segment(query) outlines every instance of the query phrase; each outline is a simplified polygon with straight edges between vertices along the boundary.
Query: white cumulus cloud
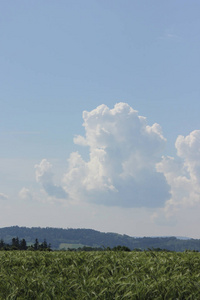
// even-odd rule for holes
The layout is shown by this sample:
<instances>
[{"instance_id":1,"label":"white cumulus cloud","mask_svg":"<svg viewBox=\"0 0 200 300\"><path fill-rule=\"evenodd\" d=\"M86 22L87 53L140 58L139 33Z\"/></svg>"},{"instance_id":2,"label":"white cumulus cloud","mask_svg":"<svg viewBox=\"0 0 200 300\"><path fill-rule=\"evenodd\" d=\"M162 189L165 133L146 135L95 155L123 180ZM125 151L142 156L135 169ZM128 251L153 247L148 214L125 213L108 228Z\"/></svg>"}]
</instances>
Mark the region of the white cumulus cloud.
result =
<instances>
[{"instance_id":1,"label":"white cumulus cloud","mask_svg":"<svg viewBox=\"0 0 200 300\"><path fill-rule=\"evenodd\" d=\"M85 132L85 136L76 136L73 141L80 146L87 146L89 150L89 160L84 160L82 156L77 152L71 153L69 160L69 165L67 173L64 176L63 182L65 190L71 199L86 199L93 202L110 206L139 207L162 207L166 200L170 198L169 190L169 186L164 175L156 170L156 165L161 159L161 154L166 142L159 124L148 125L145 117L137 115L139 113L125 103L117 103L112 110L105 105L101 105L89 112L84 111L83 116Z\"/></svg>"},{"instance_id":2,"label":"white cumulus cloud","mask_svg":"<svg viewBox=\"0 0 200 300\"><path fill-rule=\"evenodd\" d=\"M91 111L83 111L83 126L86 133L82 136L78 135L74 137L74 143L79 146L80 151L70 153L68 160L68 167L59 185L55 184L51 164L45 159L35 166L36 180L42 188L42 197L38 194L33 193L25 187L19 192L20 199L36 199L54 202L57 198L68 205L74 204L81 209L85 205L96 208L99 203L98 209L106 205L108 210L120 209L120 207L131 208L134 212L136 207L141 211L148 211L149 218L159 225L174 226L180 219L181 213L200 209L200 130L195 130L185 137L181 135L177 138L175 145L177 152L177 157L162 156L164 148L167 142L162 133L161 125L157 124L149 125L146 118L139 115L137 111L125 103L118 103L111 109L103 104ZM0 199L8 199L6 195L0 193ZM88 150L88 159L84 156ZM84 148L84 155L80 152ZM153 208L154 214L151 210L147 208Z\"/></svg>"},{"instance_id":3,"label":"white cumulus cloud","mask_svg":"<svg viewBox=\"0 0 200 300\"><path fill-rule=\"evenodd\" d=\"M157 164L157 170L163 173L170 187L171 191L171 198L167 201L163 211L166 217L168 218L172 216L179 210L182 208L190 208L195 206L198 207L200 206L200 130L195 130L185 137L180 135L177 139L175 145L179 159L179 160L172 157L163 157L161 162Z\"/></svg>"},{"instance_id":4,"label":"white cumulus cloud","mask_svg":"<svg viewBox=\"0 0 200 300\"><path fill-rule=\"evenodd\" d=\"M52 165L45 159L43 159L40 163L39 165L35 165L36 172L36 181L40 183L45 191L49 196L54 197L59 199L63 199L67 198L67 194L65 190L60 186L54 184L53 181Z\"/></svg>"},{"instance_id":5,"label":"white cumulus cloud","mask_svg":"<svg viewBox=\"0 0 200 300\"><path fill-rule=\"evenodd\" d=\"M24 187L20 190L19 195L19 197L23 200L32 200L32 194L30 190L28 188Z\"/></svg>"}]
</instances>

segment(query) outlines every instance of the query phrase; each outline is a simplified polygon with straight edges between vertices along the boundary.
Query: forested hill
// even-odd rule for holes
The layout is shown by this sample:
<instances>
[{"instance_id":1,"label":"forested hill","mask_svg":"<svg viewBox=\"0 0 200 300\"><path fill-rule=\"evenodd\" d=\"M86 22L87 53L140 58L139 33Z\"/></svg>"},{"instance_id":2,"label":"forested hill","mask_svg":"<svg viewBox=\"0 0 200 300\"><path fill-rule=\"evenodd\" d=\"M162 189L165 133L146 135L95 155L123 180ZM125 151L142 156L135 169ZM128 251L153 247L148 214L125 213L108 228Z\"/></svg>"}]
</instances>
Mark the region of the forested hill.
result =
<instances>
[{"instance_id":1,"label":"forested hill","mask_svg":"<svg viewBox=\"0 0 200 300\"><path fill-rule=\"evenodd\" d=\"M114 233L105 233L90 229L68 229L56 228L46 227L48 228L32 227L33 228L13 226L9 227L0 228L0 239L3 239L5 243L10 243L13 237L17 237L20 239L25 239L28 244L34 243L36 238L37 238L39 242L43 242L44 238L50 244L53 249L70 248L76 248L85 246L96 247L110 247L112 248L119 245L128 247L132 250L137 248L138 249L158 248L170 250L174 251L195 250L200 251L200 240L194 239L182 240L175 237L149 237L137 238L131 237L127 235L122 235Z\"/></svg>"}]
</instances>

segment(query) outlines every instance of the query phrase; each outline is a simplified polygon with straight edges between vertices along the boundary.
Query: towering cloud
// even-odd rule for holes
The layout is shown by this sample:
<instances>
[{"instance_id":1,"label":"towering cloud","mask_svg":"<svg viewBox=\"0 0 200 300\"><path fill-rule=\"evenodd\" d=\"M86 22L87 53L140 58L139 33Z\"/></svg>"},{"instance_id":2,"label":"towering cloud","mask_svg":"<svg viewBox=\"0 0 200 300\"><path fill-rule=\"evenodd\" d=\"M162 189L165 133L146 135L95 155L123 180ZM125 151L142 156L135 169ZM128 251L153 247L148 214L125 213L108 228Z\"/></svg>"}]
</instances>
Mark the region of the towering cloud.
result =
<instances>
[{"instance_id":1,"label":"towering cloud","mask_svg":"<svg viewBox=\"0 0 200 300\"><path fill-rule=\"evenodd\" d=\"M90 112L84 111L83 116L85 132L85 136L76 136L74 142L78 145L88 147L89 153L89 161L84 160L78 152L72 153L69 159L69 167L63 181L65 189L71 199L75 200L80 199L86 199L100 204L129 207L159 207L163 206L166 200L170 198L169 187L164 175L156 169L156 165L161 159L161 153L165 145L166 141L162 134L161 127L156 123L151 126L147 124L146 118L141 116L126 103L117 103L112 110L103 104ZM43 179L46 183L46 174Z\"/></svg>"},{"instance_id":2,"label":"towering cloud","mask_svg":"<svg viewBox=\"0 0 200 300\"><path fill-rule=\"evenodd\" d=\"M135 208L155 208L152 218L161 224L173 224L177 211L191 207L200 208L200 130L195 130L187 136L178 136L175 145L177 152L177 157L162 156L162 152L165 146L166 142L159 124L148 125L146 118L137 114L139 113L125 103L117 103L112 110L105 105L101 105L89 112L83 111L85 135L74 137L74 143L85 149L84 154L88 151L88 160L78 152L72 152L68 160L68 168L63 177L62 184L56 185L53 180L52 165L45 159L35 166L36 174L36 180L51 199L67 199L68 203L78 204L85 201L106 206L130 207ZM20 192L21 199L32 199L32 192L24 187ZM0 193L0 199L7 199L6 195Z\"/></svg>"}]
</instances>

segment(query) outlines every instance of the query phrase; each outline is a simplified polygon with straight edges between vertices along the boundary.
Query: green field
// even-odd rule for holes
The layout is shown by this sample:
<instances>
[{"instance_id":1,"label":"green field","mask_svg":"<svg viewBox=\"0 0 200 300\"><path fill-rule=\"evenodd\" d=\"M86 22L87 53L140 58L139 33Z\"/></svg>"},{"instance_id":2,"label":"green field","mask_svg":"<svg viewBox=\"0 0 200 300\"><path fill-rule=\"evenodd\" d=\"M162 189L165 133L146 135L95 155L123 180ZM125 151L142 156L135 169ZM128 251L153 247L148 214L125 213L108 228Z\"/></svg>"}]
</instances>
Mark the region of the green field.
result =
<instances>
[{"instance_id":1,"label":"green field","mask_svg":"<svg viewBox=\"0 0 200 300\"><path fill-rule=\"evenodd\" d=\"M103 299L107 300L120 299L195 299L200 299L200 254L192 252L181 253L169 252L155 252L151 251L141 252L116 252L112 251L90 252L77 252L59 251L55 252L25 251L0 251L0 299L67 299L72 300L81 299Z\"/></svg>"}]
</instances>

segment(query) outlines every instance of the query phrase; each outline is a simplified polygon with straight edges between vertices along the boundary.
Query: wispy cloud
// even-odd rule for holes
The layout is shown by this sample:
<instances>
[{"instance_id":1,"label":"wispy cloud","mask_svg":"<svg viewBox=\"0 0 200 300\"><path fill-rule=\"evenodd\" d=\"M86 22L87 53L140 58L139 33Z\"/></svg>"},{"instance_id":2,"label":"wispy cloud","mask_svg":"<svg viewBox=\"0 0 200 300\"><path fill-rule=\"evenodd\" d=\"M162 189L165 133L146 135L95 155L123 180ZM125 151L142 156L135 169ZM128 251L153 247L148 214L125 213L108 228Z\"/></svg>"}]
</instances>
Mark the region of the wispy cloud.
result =
<instances>
[{"instance_id":1,"label":"wispy cloud","mask_svg":"<svg viewBox=\"0 0 200 300\"><path fill-rule=\"evenodd\" d=\"M181 39L181 37L176 34L175 34L171 31L165 31L167 32L163 33L163 35L158 37L159 40L166 40L173 41L177 41Z\"/></svg>"},{"instance_id":2,"label":"wispy cloud","mask_svg":"<svg viewBox=\"0 0 200 300\"><path fill-rule=\"evenodd\" d=\"M6 194L0 193L0 200L8 200L8 196Z\"/></svg>"}]
</instances>

